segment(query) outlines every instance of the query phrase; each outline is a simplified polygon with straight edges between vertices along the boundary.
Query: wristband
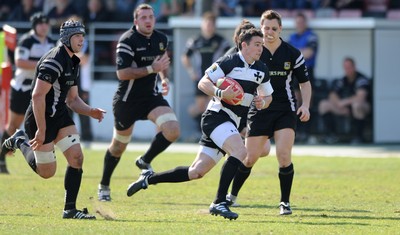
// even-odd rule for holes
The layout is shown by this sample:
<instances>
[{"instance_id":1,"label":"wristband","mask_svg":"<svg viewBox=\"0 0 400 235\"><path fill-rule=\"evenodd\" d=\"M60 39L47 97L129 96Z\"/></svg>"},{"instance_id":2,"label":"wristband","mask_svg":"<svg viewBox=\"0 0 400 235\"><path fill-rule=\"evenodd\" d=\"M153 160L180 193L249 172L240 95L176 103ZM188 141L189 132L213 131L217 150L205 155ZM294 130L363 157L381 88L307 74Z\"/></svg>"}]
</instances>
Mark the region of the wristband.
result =
<instances>
[{"instance_id":1,"label":"wristband","mask_svg":"<svg viewBox=\"0 0 400 235\"><path fill-rule=\"evenodd\" d=\"M147 66L146 65L147 72L150 74L154 72L154 71L151 65Z\"/></svg>"},{"instance_id":2,"label":"wristband","mask_svg":"<svg viewBox=\"0 0 400 235\"><path fill-rule=\"evenodd\" d=\"M222 90L218 88L218 89L215 90L214 95L218 97L218 98L222 98Z\"/></svg>"}]
</instances>

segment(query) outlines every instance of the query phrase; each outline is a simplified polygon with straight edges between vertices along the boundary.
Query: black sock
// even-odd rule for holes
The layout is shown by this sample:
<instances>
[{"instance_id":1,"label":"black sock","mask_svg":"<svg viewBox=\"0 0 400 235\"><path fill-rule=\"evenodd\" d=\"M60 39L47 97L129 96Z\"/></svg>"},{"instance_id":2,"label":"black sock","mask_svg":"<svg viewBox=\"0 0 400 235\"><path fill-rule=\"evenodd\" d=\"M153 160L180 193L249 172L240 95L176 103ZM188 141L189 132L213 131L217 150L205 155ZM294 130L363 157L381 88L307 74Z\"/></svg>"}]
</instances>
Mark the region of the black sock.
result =
<instances>
[{"instance_id":1,"label":"black sock","mask_svg":"<svg viewBox=\"0 0 400 235\"><path fill-rule=\"evenodd\" d=\"M323 115L322 114L322 118L325 130L325 133L330 134L336 133L335 132L336 130L335 125L335 121L334 117L332 113L327 113Z\"/></svg>"},{"instance_id":2,"label":"black sock","mask_svg":"<svg viewBox=\"0 0 400 235\"><path fill-rule=\"evenodd\" d=\"M64 180L65 196L65 203L64 210L67 210L76 209L76 202L79 190L81 183L83 170L81 169L72 168L71 166L68 166L66 172Z\"/></svg>"},{"instance_id":3,"label":"black sock","mask_svg":"<svg viewBox=\"0 0 400 235\"><path fill-rule=\"evenodd\" d=\"M220 179L217 194L214 203L218 203L226 201L226 196L230 185L241 163L242 162L238 159L232 156L230 156L224 163L224 165L222 166Z\"/></svg>"},{"instance_id":4,"label":"black sock","mask_svg":"<svg viewBox=\"0 0 400 235\"><path fill-rule=\"evenodd\" d=\"M174 183L185 182L190 180L189 177L188 173L189 167L187 166L181 166L168 171L157 173L154 174L148 178L148 183L150 184L165 183L163 182Z\"/></svg>"},{"instance_id":5,"label":"black sock","mask_svg":"<svg viewBox=\"0 0 400 235\"><path fill-rule=\"evenodd\" d=\"M4 162L4 166L6 164L5 161L5 157L7 152L5 150L3 153L2 148L3 147L1 147L5 140L9 138L10 136L7 132L6 130L5 132L4 130L3 135L1 139L0 148L0 162Z\"/></svg>"},{"instance_id":6,"label":"black sock","mask_svg":"<svg viewBox=\"0 0 400 235\"><path fill-rule=\"evenodd\" d=\"M171 142L166 139L162 133L163 132L159 132L154 138L149 148L145 154L141 157L144 162L149 163L160 153L164 151L171 143Z\"/></svg>"},{"instance_id":7,"label":"black sock","mask_svg":"<svg viewBox=\"0 0 400 235\"><path fill-rule=\"evenodd\" d=\"M356 137L357 137L361 140L363 140L363 136L365 124L365 120L361 119L354 119L355 129L356 134L355 132Z\"/></svg>"},{"instance_id":8,"label":"black sock","mask_svg":"<svg viewBox=\"0 0 400 235\"><path fill-rule=\"evenodd\" d=\"M113 156L112 156L108 148L107 150L104 158L104 162L103 173L102 178L100 184L105 186L109 186L110 184L111 177L113 173L114 170L118 164L120 160L121 159Z\"/></svg>"},{"instance_id":9,"label":"black sock","mask_svg":"<svg viewBox=\"0 0 400 235\"><path fill-rule=\"evenodd\" d=\"M290 195L291 191L294 174L294 167L292 162L288 167L283 168L279 168L280 190L281 188L281 202L289 202Z\"/></svg>"},{"instance_id":10,"label":"black sock","mask_svg":"<svg viewBox=\"0 0 400 235\"><path fill-rule=\"evenodd\" d=\"M35 157L34 152L30 146L25 142L24 142L20 144L19 147L26 161L31 168L35 173L37 173L36 170L37 167Z\"/></svg>"},{"instance_id":11,"label":"black sock","mask_svg":"<svg viewBox=\"0 0 400 235\"><path fill-rule=\"evenodd\" d=\"M232 186L231 194L235 196L237 196L241 188L246 180L249 176L251 172L252 167L247 167L242 163L239 167L236 173L233 181Z\"/></svg>"}]
</instances>

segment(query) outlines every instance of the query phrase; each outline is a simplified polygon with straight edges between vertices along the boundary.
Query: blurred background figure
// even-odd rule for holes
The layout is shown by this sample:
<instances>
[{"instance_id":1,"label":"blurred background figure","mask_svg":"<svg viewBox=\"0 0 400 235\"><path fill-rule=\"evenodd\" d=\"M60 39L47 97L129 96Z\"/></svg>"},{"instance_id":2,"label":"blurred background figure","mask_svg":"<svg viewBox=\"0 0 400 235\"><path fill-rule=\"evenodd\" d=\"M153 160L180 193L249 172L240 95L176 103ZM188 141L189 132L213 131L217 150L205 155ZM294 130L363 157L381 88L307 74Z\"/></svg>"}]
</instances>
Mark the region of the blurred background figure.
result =
<instances>
[{"instance_id":1,"label":"blurred background figure","mask_svg":"<svg viewBox=\"0 0 400 235\"><path fill-rule=\"evenodd\" d=\"M351 120L354 128L353 133L347 133L347 135L351 135L351 143L356 144L362 143L365 141L364 136L364 132L366 119L371 111L371 91L369 78L357 71L355 62L351 57L346 57L343 62L344 77L333 82L332 90L329 95L328 99L321 101L319 105L319 114L322 116L326 135L324 138L324 142L330 144L338 142L339 140L336 134L338 127L335 117L349 117Z\"/></svg>"},{"instance_id":2,"label":"blurred background figure","mask_svg":"<svg viewBox=\"0 0 400 235\"><path fill-rule=\"evenodd\" d=\"M305 64L307 67L309 80L313 88L315 79L314 74L317 56L318 48L318 36L314 32L308 25L308 20L305 14L298 12L295 18L295 22L296 32L290 35L288 42L295 47L300 50L303 55L305 60ZM298 126L296 136L296 142L304 143L308 141L309 137L310 127L311 123L298 121ZM298 85L296 85L295 93L298 104L302 103L301 97ZM317 113L317 109L313 108L312 102L311 105L311 122L314 121Z\"/></svg>"},{"instance_id":3,"label":"blurred background figure","mask_svg":"<svg viewBox=\"0 0 400 235\"><path fill-rule=\"evenodd\" d=\"M220 35L216 33L216 16L211 12L204 12L201 25L201 34L194 38L190 38L187 42L187 48L181 59L183 64L194 84L195 94L195 99L193 104L189 107L188 112L191 117L196 121L197 129L197 133L191 139L192 141L199 140L201 134L200 123L202 113L205 111L208 103L211 98L196 87L198 83L207 68L227 51L230 47L229 42Z\"/></svg>"},{"instance_id":4,"label":"blurred background figure","mask_svg":"<svg viewBox=\"0 0 400 235\"><path fill-rule=\"evenodd\" d=\"M40 9L35 7L34 4L34 0L21 0L21 3L13 9L8 18L9 21L18 21L22 22L24 21L28 22L31 16L36 12L40 11Z\"/></svg>"},{"instance_id":5,"label":"blurred background figure","mask_svg":"<svg viewBox=\"0 0 400 235\"><path fill-rule=\"evenodd\" d=\"M110 16L110 14L106 7L105 1L103 0L88 0L87 6L83 14L83 19L86 24L93 22L104 22L112 20Z\"/></svg>"},{"instance_id":6,"label":"blurred background figure","mask_svg":"<svg viewBox=\"0 0 400 235\"><path fill-rule=\"evenodd\" d=\"M66 21L70 17L78 15L78 12L70 2L70 0L52 0L55 2L55 6L48 12L48 16L50 20L50 24L54 29L58 31L62 23Z\"/></svg>"},{"instance_id":7,"label":"blurred background figure","mask_svg":"<svg viewBox=\"0 0 400 235\"><path fill-rule=\"evenodd\" d=\"M6 127L1 140L1 144L8 138L15 133L16 129L19 129L24 120L25 111L27 110L31 99L31 83L34 78L36 65L40 58L55 45L55 41L48 36L50 29L49 20L45 14L38 12L31 16L31 30L20 37L15 51L15 61L16 69L15 74L11 82L10 103ZM8 173L5 158L7 151L1 149L0 158L0 173Z\"/></svg>"}]
</instances>

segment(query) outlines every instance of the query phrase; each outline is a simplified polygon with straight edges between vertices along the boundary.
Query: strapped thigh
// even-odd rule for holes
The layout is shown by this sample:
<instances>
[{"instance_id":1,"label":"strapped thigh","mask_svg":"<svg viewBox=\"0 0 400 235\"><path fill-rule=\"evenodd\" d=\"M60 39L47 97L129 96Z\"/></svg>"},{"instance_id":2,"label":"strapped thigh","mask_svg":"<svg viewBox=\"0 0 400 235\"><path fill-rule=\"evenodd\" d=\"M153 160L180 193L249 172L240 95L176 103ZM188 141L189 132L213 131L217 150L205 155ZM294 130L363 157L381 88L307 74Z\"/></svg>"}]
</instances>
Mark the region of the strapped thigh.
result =
<instances>
[{"instance_id":1,"label":"strapped thigh","mask_svg":"<svg viewBox=\"0 0 400 235\"><path fill-rule=\"evenodd\" d=\"M56 143L56 146L63 152L64 152L72 146L76 144L80 144L80 138L78 134L70 134L72 135L68 135Z\"/></svg>"},{"instance_id":2,"label":"strapped thigh","mask_svg":"<svg viewBox=\"0 0 400 235\"><path fill-rule=\"evenodd\" d=\"M203 153L210 157L211 158L216 162L214 163L218 163L220 160L224 155L219 149L215 148L208 147L206 146L200 145L200 147L198 151L198 153Z\"/></svg>"},{"instance_id":3,"label":"strapped thigh","mask_svg":"<svg viewBox=\"0 0 400 235\"><path fill-rule=\"evenodd\" d=\"M51 163L56 161L56 157L54 151L47 152L39 151L34 151L35 160L37 164L44 164Z\"/></svg>"},{"instance_id":4,"label":"strapped thigh","mask_svg":"<svg viewBox=\"0 0 400 235\"><path fill-rule=\"evenodd\" d=\"M116 129L114 127L113 132L113 139L114 139L124 144L128 144L130 142L132 135L133 134L131 134L127 136L125 136L118 134Z\"/></svg>"},{"instance_id":5,"label":"strapped thigh","mask_svg":"<svg viewBox=\"0 0 400 235\"><path fill-rule=\"evenodd\" d=\"M155 120L156 125L160 127L163 123L165 123L169 121L177 121L177 118L175 114L173 113L166 113L164 114L163 114L158 117L157 116L156 122Z\"/></svg>"}]
</instances>

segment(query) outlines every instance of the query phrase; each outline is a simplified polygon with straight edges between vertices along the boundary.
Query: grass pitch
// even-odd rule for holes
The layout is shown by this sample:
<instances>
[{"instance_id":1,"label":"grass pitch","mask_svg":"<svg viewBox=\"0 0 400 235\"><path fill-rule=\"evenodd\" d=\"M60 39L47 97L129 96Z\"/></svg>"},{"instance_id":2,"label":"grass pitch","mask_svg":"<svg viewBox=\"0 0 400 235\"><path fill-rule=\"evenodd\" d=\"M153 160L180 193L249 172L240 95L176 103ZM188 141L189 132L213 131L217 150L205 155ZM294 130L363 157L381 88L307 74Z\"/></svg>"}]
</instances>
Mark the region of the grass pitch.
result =
<instances>
[{"instance_id":1,"label":"grass pitch","mask_svg":"<svg viewBox=\"0 0 400 235\"><path fill-rule=\"evenodd\" d=\"M126 186L138 178L139 171L134 165L134 159L142 153L134 152L126 152L115 171L111 183L112 197L113 201L109 203L97 202L97 188L102 172L104 151L85 150L84 174L77 204L78 208L88 207L90 213L95 213L98 219L94 221L64 220L61 218L63 206L64 193L63 184L66 161L58 151L58 170L54 177L45 181L32 172L19 152L7 159L10 175L0 175L0 234L400 234L400 158L356 158L294 157L295 175L291 199L293 216L280 216L278 206L280 198L277 161L273 156L261 159L253 169L252 174L240 193L238 201L241 207L231 209L240 215L236 222L209 215L208 208L216 193L222 162L201 180L177 184L160 184L139 192L130 198L126 196ZM190 165L194 158L194 154L170 153L162 153L152 164L154 169L158 171L168 170L180 165Z\"/></svg>"}]
</instances>

